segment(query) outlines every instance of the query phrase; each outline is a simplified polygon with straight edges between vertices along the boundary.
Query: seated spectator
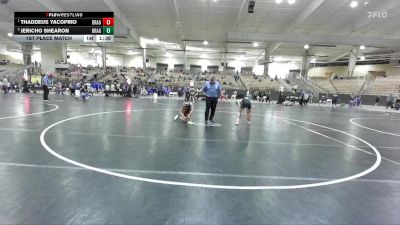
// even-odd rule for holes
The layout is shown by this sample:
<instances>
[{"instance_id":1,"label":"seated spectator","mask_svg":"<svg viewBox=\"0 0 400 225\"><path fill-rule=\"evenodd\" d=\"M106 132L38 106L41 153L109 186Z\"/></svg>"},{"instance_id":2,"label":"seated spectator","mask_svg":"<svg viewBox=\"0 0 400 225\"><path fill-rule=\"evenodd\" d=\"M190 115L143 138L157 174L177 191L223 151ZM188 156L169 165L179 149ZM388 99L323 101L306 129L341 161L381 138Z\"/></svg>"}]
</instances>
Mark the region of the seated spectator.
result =
<instances>
[{"instance_id":1,"label":"seated spectator","mask_svg":"<svg viewBox=\"0 0 400 225\"><path fill-rule=\"evenodd\" d=\"M380 101L380 99L378 95L375 100L375 106L378 106Z\"/></svg>"},{"instance_id":2,"label":"seated spectator","mask_svg":"<svg viewBox=\"0 0 400 225\"><path fill-rule=\"evenodd\" d=\"M400 110L400 96L398 96L395 102L394 107L396 110Z\"/></svg>"},{"instance_id":3,"label":"seated spectator","mask_svg":"<svg viewBox=\"0 0 400 225\"><path fill-rule=\"evenodd\" d=\"M387 104L386 108L387 110L389 106L390 107L393 108L394 98L394 97L391 93L387 98Z\"/></svg>"}]
</instances>

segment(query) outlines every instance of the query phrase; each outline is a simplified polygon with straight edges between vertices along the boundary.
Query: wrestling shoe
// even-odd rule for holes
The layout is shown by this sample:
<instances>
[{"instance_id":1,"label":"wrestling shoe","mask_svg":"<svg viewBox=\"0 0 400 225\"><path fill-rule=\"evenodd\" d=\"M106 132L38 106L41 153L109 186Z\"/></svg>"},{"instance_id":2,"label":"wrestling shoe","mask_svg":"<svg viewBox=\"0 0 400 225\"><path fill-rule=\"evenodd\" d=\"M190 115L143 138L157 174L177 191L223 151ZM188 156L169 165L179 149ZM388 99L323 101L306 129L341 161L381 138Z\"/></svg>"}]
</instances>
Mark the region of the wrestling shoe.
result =
<instances>
[{"instance_id":1,"label":"wrestling shoe","mask_svg":"<svg viewBox=\"0 0 400 225\"><path fill-rule=\"evenodd\" d=\"M237 118L235 125L239 125L240 120L238 119Z\"/></svg>"},{"instance_id":2,"label":"wrestling shoe","mask_svg":"<svg viewBox=\"0 0 400 225\"><path fill-rule=\"evenodd\" d=\"M175 115L174 120L176 121L177 120L179 116L177 115Z\"/></svg>"}]
</instances>

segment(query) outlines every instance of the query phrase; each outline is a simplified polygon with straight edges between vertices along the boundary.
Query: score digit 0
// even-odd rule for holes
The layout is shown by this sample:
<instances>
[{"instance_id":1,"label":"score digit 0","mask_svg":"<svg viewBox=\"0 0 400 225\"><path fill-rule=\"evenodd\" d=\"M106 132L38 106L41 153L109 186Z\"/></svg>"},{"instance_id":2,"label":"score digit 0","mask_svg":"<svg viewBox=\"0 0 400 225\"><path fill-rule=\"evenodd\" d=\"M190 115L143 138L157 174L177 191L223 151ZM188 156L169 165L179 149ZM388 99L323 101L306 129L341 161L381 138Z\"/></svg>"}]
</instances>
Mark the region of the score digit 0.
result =
<instances>
[{"instance_id":1,"label":"score digit 0","mask_svg":"<svg viewBox=\"0 0 400 225\"><path fill-rule=\"evenodd\" d=\"M103 26L103 30L102 34L105 35L113 35L114 33L114 27Z\"/></svg>"},{"instance_id":2,"label":"score digit 0","mask_svg":"<svg viewBox=\"0 0 400 225\"><path fill-rule=\"evenodd\" d=\"M103 26L114 26L114 18L103 18Z\"/></svg>"}]
</instances>

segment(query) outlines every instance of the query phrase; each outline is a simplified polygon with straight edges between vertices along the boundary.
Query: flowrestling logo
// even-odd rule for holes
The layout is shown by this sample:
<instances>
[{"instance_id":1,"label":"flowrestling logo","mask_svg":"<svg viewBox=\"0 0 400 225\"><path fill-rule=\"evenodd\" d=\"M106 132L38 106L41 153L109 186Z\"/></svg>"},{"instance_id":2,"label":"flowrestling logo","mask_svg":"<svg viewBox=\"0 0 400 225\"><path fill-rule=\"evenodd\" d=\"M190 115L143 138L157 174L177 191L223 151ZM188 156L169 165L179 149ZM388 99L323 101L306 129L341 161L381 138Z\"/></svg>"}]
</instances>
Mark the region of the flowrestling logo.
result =
<instances>
[{"instance_id":1,"label":"flowrestling logo","mask_svg":"<svg viewBox=\"0 0 400 225\"><path fill-rule=\"evenodd\" d=\"M400 14L400 13L392 13L385 11L370 11L372 12L368 12L368 18L376 19L375 18L383 19L387 18L391 16L399 16Z\"/></svg>"}]
</instances>

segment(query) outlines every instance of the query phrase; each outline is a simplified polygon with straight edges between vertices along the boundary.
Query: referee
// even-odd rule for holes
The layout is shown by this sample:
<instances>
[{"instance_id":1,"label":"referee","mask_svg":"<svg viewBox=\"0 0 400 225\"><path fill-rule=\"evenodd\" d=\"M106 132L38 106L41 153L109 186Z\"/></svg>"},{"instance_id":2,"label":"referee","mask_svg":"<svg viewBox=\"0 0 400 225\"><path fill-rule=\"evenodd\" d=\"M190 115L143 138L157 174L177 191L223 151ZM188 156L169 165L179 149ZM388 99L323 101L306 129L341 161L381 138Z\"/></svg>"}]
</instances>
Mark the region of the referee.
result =
<instances>
[{"instance_id":1,"label":"referee","mask_svg":"<svg viewBox=\"0 0 400 225\"><path fill-rule=\"evenodd\" d=\"M215 76L211 76L210 81L207 81L202 89L206 97L206 103L205 120L205 124L207 125L209 121L211 125L215 123L214 122L213 120L218 100L219 97L221 92L221 85L218 81L217 83ZM210 113L210 108L211 110L211 116Z\"/></svg>"},{"instance_id":2,"label":"referee","mask_svg":"<svg viewBox=\"0 0 400 225\"><path fill-rule=\"evenodd\" d=\"M43 101L48 101L49 89L49 88L51 85L51 81L48 74L47 75L46 73L42 79L43 96Z\"/></svg>"}]
</instances>

